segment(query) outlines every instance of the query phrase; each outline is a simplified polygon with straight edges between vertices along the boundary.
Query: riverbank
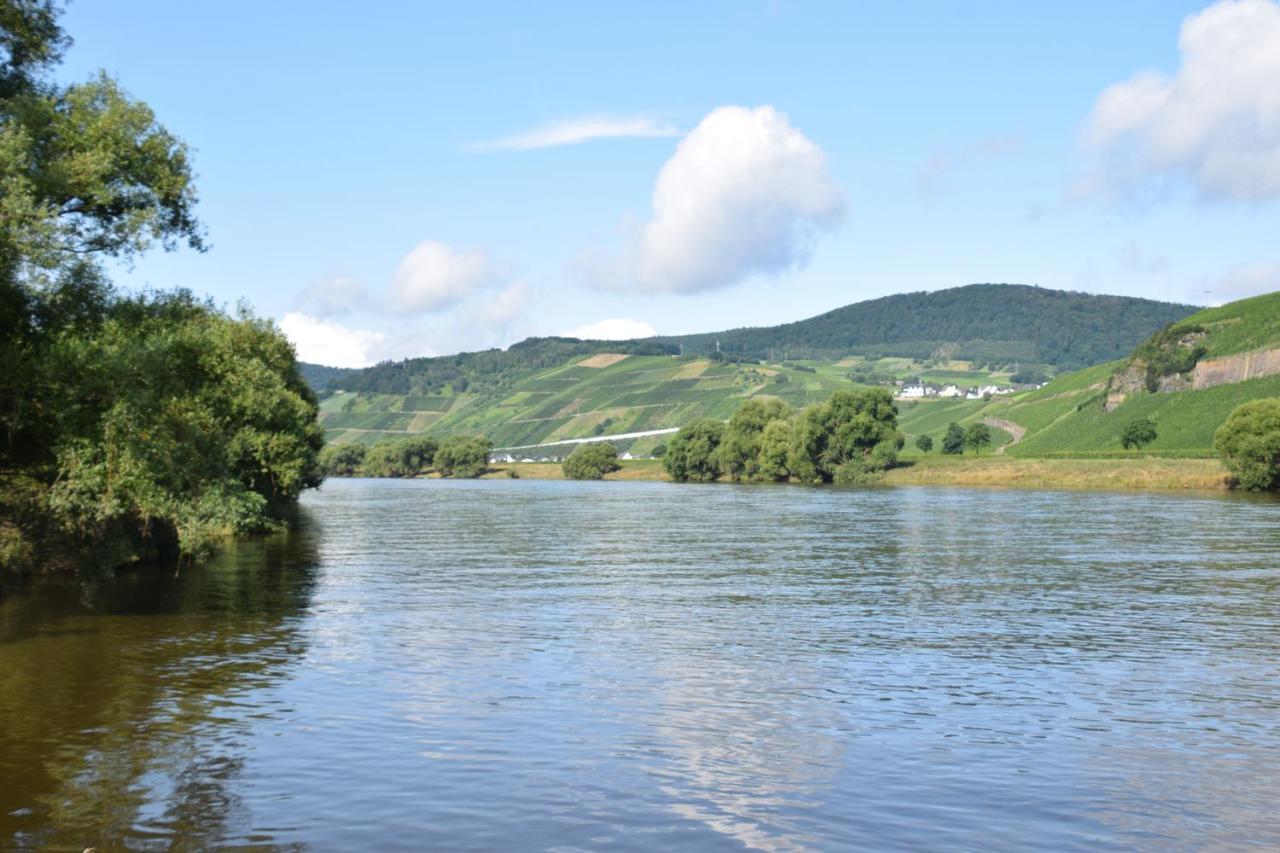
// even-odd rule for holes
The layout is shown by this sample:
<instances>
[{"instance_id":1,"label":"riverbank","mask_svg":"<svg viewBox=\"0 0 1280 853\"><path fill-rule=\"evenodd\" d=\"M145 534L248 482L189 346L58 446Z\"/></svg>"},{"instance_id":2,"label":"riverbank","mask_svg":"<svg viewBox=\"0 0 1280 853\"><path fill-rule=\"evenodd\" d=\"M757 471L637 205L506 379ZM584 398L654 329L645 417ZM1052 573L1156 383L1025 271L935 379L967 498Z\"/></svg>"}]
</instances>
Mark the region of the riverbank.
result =
<instances>
[{"instance_id":1,"label":"riverbank","mask_svg":"<svg viewBox=\"0 0 1280 853\"><path fill-rule=\"evenodd\" d=\"M901 466L886 473L882 481L885 485L939 485L1044 488L1138 490L1227 490L1229 474L1219 461L1212 459L1175 459L1153 458L1114 459L1029 459L1004 456L950 456L936 455L908 460ZM484 478L508 478L513 470L518 478L546 480L565 478L560 463L514 463L492 469ZM670 480L659 460L631 460L621 462L622 469L605 476L606 480Z\"/></svg>"}]
</instances>

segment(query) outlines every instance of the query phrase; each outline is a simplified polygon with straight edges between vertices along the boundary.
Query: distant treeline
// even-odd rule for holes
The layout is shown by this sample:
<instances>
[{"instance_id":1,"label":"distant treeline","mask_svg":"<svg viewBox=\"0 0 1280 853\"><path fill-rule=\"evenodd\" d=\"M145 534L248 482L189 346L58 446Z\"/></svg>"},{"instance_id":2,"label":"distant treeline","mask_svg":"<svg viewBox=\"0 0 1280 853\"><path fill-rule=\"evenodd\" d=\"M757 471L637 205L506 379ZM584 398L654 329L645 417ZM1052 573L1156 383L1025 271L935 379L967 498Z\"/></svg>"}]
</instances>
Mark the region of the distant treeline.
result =
<instances>
[{"instance_id":1,"label":"distant treeline","mask_svg":"<svg viewBox=\"0 0 1280 853\"><path fill-rule=\"evenodd\" d=\"M1137 344L1158 329L1191 313L1195 307L1151 300L1060 291L1023 285L978 284L936 291L900 294L845 306L810 319L772 327L744 328L712 333L655 338L660 343L682 347L686 353L716 351L742 357L775 359L828 358L847 354L928 358L941 350L950 358L996 364L1035 363L1051 365L1059 370L1074 369L1123 357Z\"/></svg>"},{"instance_id":2,"label":"distant treeline","mask_svg":"<svg viewBox=\"0 0 1280 853\"><path fill-rule=\"evenodd\" d=\"M777 398L747 400L726 423L712 419L700 420L680 430L670 442L662 459L665 468L675 481L713 481L725 477L735 481L762 482L841 483L852 484L869 482L896 464L905 438L897 429L897 412L891 392L883 387L835 392L827 402L796 411Z\"/></svg>"},{"instance_id":3,"label":"distant treeline","mask_svg":"<svg viewBox=\"0 0 1280 853\"><path fill-rule=\"evenodd\" d=\"M320 456L320 463L325 475L339 477L409 478L435 472L443 477L476 478L485 472L492 444L483 437L458 435L439 440L426 436L414 436L398 440L381 441L367 448L361 445L339 444L326 446Z\"/></svg>"}]
</instances>

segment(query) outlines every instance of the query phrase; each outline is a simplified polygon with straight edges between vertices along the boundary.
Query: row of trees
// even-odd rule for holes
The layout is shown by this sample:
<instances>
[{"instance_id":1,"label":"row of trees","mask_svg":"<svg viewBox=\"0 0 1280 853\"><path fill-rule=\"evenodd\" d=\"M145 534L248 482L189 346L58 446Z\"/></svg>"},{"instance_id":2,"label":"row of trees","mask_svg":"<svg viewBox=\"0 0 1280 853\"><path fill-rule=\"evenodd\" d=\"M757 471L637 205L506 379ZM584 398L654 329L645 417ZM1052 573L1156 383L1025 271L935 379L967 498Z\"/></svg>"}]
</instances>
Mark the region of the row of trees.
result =
<instances>
[{"instance_id":1,"label":"row of trees","mask_svg":"<svg viewBox=\"0 0 1280 853\"><path fill-rule=\"evenodd\" d=\"M868 481L894 465L905 438L897 431L897 411L890 391L880 388L836 391L827 402L795 412L781 399L747 400L726 423L706 418L684 428L672 439L663 457L664 467L675 481L712 481L722 478L752 482L856 483Z\"/></svg>"},{"instance_id":2,"label":"row of trees","mask_svg":"<svg viewBox=\"0 0 1280 853\"><path fill-rule=\"evenodd\" d=\"M0 0L0 366L0 568L23 571L56 567L109 566L142 556L204 553L222 535L276 525L302 490L320 482L317 456L322 445L315 398L299 375L292 348L270 323L242 310L233 316L184 292L122 296L113 289L105 273L106 260L130 261L152 246L204 248L203 231L194 215L196 196L187 146L163 127L146 105L132 98L104 73L70 86L56 82L53 72L69 42L51 0Z\"/></svg>"},{"instance_id":3,"label":"row of trees","mask_svg":"<svg viewBox=\"0 0 1280 853\"><path fill-rule=\"evenodd\" d=\"M462 478L476 478L486 472L492 444L484 437L458 435L439 440L428 436L415 436L398 440L381 441L367 448L363 445L339 444L326 446L320 456L320 465L326 475L340 477L406 478L420 476L434 471L443 477Z\"/></svg>"}]
</instances>

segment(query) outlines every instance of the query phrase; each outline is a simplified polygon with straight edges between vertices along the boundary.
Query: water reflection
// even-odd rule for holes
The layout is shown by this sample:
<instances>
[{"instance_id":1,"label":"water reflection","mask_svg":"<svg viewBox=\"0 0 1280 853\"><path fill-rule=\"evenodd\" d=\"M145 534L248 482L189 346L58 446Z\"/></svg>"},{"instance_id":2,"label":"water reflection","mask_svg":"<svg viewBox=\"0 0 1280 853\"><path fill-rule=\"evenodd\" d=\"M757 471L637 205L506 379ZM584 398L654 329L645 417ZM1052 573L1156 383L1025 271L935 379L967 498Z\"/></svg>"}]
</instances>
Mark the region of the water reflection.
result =
<instances>
[{"instance_id":1,"label":"water reflection","mask_svg":"<svg viewBox=\"0 0 1280 853\"><path fill-rule=\"evenodd\" d=\"M1273 502L1210 497L941 490L842 490L513 482L335 482L307 500L312 515L300 535L249 546L210 567L173 577L129 576L94 591L48 590L0 604L0 772L7 781L0 796L0 836L20 846L230 844L335 848L624 849L1027 848L1270 846L1280 840L1275 779L1280 772L1280 565L1280 506Z\"/></svg>"},{"instance_id":2,"label":"water reflection","mask_svg":"<svg viewBox=\"0 0 1280 853\"><path fill-rule=\"evenodd\" d=\"M300 531L239 544L208 566L180 571L152 567L124 572L113 582L54 580L0 602L0 838L20 847L140 846L179 835L194 847L225 836L246 814L234 785L242 760L245 720L233 711L242 698L280 679L304 651L296 619L307 608L315 582L316 548L313 525L304 519Z\"/></svg>"}]
</instances>

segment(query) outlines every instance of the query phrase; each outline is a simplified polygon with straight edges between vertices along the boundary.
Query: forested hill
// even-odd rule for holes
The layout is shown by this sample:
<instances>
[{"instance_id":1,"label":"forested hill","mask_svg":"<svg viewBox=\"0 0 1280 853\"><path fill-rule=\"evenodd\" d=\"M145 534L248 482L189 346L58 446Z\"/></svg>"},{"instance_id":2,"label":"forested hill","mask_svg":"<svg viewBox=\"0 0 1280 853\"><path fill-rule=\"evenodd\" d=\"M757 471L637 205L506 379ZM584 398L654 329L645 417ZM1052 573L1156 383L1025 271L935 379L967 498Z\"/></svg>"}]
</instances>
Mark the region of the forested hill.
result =
<instances>
[{"instance_id":1,"label":"forested hill","mask_svg":"<svg viewBox=\"0 0 1280 853\"><path fill-rule=\"evenodd\" d=\"M810 319L772 327L742 328L719 332L656 338L659 343L674 345L688 352L720 352L746 357L778 359L821 358L853 354L926 358L935 354L972 361L1001 363L1018 362L1047 364L1059 370L1074 369L1122 357L1155 331L1194 312L1195 306L1119 296L1098 295L1011 284L974 284L938 291L900 294L848 305Z\"/></svg>"},{"instance_id":2,"label":"forested hill","mask_svg":"<svg viewBox=\"0 0 1280 853\"><path fill-rule=\"evenodd\" d=\"M566 364L575 358L600 352L644 355L721 353L719 358L778 361L805 359L831 360L851 356L959 359L995 367L1018 365L1022 370L1054 373L1120 358L1159 329L1192 313L1194 306L1125 297L1066 292L1021 285L977 284L944 290L896 295L849 305L807 320L776 326L619 342L583 341L566 338L531 338L506 349L383 363L363 370L340 370L302 364L304 373L317 391L335 389L358 393L425 394L503 387L528 372Z\"/></svg>"}]
</instances>

